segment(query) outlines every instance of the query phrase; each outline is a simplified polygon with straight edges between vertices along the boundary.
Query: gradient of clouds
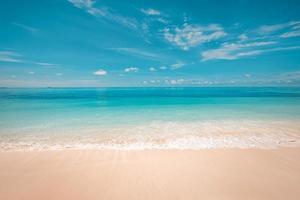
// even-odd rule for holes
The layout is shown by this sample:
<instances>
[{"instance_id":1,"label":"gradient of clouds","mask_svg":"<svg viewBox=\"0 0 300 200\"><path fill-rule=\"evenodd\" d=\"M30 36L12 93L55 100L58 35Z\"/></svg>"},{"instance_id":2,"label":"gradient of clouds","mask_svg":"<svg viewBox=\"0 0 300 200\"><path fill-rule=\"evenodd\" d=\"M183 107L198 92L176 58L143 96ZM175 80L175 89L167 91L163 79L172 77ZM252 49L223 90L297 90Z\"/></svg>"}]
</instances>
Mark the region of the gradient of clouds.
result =
<instances>
[{"instance_id":1,"label":"gradient of clouds","mask_svg":"<svg viewBox=\"0 0 300 200\"><path fill-rule=\"evenodd\" d=\"M20 63L24 61L20 59L21 55L13 51L0 51L0 62L9 62Z\"/></svg>"},{"instance_id":2,"label":"gradient of clouds","mask_svg":"<svg viewBox=\"0 0 300 200\"><path fill-rule=\"evenodd\" d=\"M265 25L260 26L256 31L260 34L271 34L275 32L280 31L284 29L294 29L295 27L299 27L300 23L300 21L290 21L288 22L279 24Z\"/></svg>"},{"instance_id":3,"label":"gradient of clouds","mask_svg":"<svg viewBox=\"0 0 300 200\"><path fill-rule=\"evenodd\" d=\"M127 27L131 29L137 29L138 26L136 21L135 19L126 17L114 12L113 12L106 8L96 8L94 4L95 4L95 1L89 0L69 0L67 1L74 5L73 6L77 7L77 8L85 10L86 12L95 17L99 17L122 25Z\"/></svg>"},{"instance_id":4,"label":"gradient of clouds","mask_svg":"<svg viewBox=\"0 0 300 200\"><path fill-rule=\"evenodd\" d=\"M218 49L205 51L201 53L202 59L202 61L211 60L221 59L226 60L235 60L244 57L246 57L258 55L271 52L284 51L300 49L300 46L277 47L261 49L244 50L243 48L245 47L233 44L229 44L231 45L225 45L222 47ZM264 45L268 45L267 43Z\"/></svg>"},{"instance_id":5,"label":"gradient of clouds","mask_svg":"<svg viewBox=\"0 0 300 200\"><path fill-rule=\"evenodd\" d=\"M202 44L208 42L216 40L221 38L225 36L226 34L221 26L217 24L211 24L207 26L191 25L185 23L181 28L176 26L175 28L164 28L163 33L164 37L167 41L173 45L177 46L184 50L188 50L192 47L194 47Z\"/></svg>"},{"instance_id":6,"label":"gradient of clouds","mask_svg":"<svg viewBox=\"0 0 300 200\"><path fill-rule=\"evenodd\" d=\"M262 53L266 50L263 50L257 49L263 46L272 45L277 43L273 42L269 41L271 42L260 42L240 43L223 43L220 48L209 50L204 51L201 53L202 59L202 61L218 59L229 60L234 60L239 58L248 56L257 55Z\"/></svg>"},{"instance_id":7,"label":"gradient of clouds","mask_svg":"<svg viewBox=\"0 0 300 200\"><path fill-rule=\"evenodd\" d=\"M285 38L296 37L300 36L300 26L298 30L291 31L284 33L281 35L280 36L281 38Z\"/></svg>"}]
</instances>

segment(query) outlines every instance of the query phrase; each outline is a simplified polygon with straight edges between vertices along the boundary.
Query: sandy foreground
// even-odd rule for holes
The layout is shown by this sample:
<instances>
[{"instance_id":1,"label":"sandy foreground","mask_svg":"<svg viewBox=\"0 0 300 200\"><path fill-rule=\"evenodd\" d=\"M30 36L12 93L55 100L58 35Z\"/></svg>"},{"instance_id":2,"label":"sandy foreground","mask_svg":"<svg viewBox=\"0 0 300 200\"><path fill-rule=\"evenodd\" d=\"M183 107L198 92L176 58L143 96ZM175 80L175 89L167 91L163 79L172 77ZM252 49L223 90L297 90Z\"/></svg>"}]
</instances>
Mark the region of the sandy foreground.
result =
<instances>
[{"instance_id":1,"label":"sandy foreground","mask_svg":"<svg viewBox=\"0 0 300 200\"><path fill-rule=\"evenodd\" d=\"M185 200L196 199L240 199L286 199L293 200L300 199L300 148L284 148L275 150L260 150L224 149L191 151L169 150L126 151L100 150L75 150L32 152L0 152L0 199L7 200L27 200L70 199L74 200L81 199L87 200L92 199L104 200L108 199L121 200L168 199L172 200L179 199Z\"/></svg>"}]
</instances>

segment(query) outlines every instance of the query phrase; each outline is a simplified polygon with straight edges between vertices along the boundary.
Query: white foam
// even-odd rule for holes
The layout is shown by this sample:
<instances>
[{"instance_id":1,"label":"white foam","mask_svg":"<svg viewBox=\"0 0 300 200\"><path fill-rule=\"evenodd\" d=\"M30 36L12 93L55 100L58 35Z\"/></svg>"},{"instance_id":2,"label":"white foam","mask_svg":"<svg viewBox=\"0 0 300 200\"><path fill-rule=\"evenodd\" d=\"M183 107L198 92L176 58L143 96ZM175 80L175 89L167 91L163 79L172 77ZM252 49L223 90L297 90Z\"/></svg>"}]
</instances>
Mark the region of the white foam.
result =
<instances>
[{"instance_id":1,"label":"white foam","mask_svg":"<svg viewBox=\"0 0 300 200\"><path fill-rule=\"evenodd\" d=\"M277 148L283 146L300 146L300 125L299 121L264 121L246 120L242 121L226 120L218 120L216 121L178 122L153 122L150 124L132 125L106 128L100 127L91 127L78 130L71 129L62 131L58 130L48 130L52 132L45 132L30 134L21 134L23 133L4 135L0 135L0 150L5 151L44 150L81 149L106 149L129 150L164 149L193 149L232 148Z\"/></svg>"}]
</instances>

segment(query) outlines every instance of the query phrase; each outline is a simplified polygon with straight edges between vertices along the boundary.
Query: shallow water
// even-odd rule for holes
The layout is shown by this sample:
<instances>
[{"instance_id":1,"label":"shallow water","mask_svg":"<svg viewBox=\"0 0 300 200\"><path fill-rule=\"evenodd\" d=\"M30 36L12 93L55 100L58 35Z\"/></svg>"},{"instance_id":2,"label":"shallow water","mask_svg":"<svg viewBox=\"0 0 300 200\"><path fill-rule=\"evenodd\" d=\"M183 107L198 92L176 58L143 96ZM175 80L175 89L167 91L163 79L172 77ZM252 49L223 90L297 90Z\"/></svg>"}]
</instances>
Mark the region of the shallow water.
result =
<instances>
[{"instance_id":1,"label":"shallow water","mask_svg":"<svg viewBox=\"0 0 300 200\"><path fill-rule=\"evenodd\" d=\"M28 89L0 89L0 145L1 150L51 149L78 148L99 149L106 148L129 149L190 149L213 148L274 148L284 145L298 145L300 136L300 88L236 88L83 88L62 89L54 88L40 89L36 88Z\"/></svg>"}]
</instances>

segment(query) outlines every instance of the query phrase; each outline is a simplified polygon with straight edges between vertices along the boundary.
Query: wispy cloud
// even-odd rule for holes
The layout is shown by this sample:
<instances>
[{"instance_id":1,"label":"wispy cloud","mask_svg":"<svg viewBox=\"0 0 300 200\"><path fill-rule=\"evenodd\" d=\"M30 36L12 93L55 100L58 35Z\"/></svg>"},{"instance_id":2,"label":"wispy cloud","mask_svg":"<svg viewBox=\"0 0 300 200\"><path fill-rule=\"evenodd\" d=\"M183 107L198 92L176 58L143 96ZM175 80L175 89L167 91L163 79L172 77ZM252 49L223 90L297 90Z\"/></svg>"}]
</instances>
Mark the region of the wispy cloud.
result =
<instances>
[{"instance_id":1,"label":"wispy cloud","mask_svg":"<svg viewBox=\"0 0 300 200\"><path fill-rule=\"evenodd\" d=\"M0 51L0 62L8 62L19 63L24 62L21 58L20 60L21 55L13 51Z\"/></svg>"},{"instance_id":2,"label":"wispy cloud","mask_svg":"<svg viewBox=\"0 0 300 200\"><path fill-rule=\"evenodd\" d=\"M15 23L11 23L14 25L20 28L22 28L22 29L31 33L37 33L38 31L39 30L35 28L30 26L14 22Z\"/></svg>"},{"instance_id":3,"label":"wispy cloud","mask_svg":"<svg viewBox=\"0 0 300 200\"><path fill-rule=\"evenodd\" d=\"M217 59L232 60L247 56L256 55L259 53L257 49L258 47L275 44L277 42L252 42L250 43L223 43L221 47L216 49L208 50L201 53L202 59L202 61Z\"/></svg>"},{"instance_id":4,"label":"wispy cloud","mask_svg":"<svg viewBox=\"0 0 300 200\"><path fill-rule=\"evenodd\" d=\"M162 58L161 55L147 51L146 51L142 49L136 48L131 48L121 47L119 48L110 48L110 50L114 50L120 53L121 53L134 56L145 58L153 60L160 60Z\"/></svg>"},{"instance_id":5,"label":"wispy cloud","mask_svg":"<svg viewBox=\"0 0 300 200\"><path fill-rule=\"evenodd\" d=\"M248 32L237 35L235 39L231 37L232 43L225 42L219 47L214 49L206 50L201 53L202 61L219 59L226 60L234 60L246 57L254 56L270 52L283 51L299 49L299 46L295 45L286 44L281 38L286 38L300 36L300 21L290 21L288 22L279 24L267 25L263 25L258 28Z\"/></svg>"},{"instance_id":6,"label":"wispy cloud","mask_svg":"<svg viewBox=\"0 0 300 200\"><path fill-rule=\"evenodd\" d=\"M136 29L138 27L137 23L135 19L126 17L114 12L113 12L107 8L101 8L95 7L95 1L89 0L67 0L71 3L76 7L84 10L91 15L95 17L99 17L109 21L113 21L114 22L122 25L132 29Z\"/></svg>"},{"instance_id":7,"label":"wispy cloud","mask_svg":"<svg viewBox=\"0 0 300 200\"><path fill-rule=\"evenodd\" d=\"M276 84L283 85L299 85L300 81L300 71L292 71L290 72L285 72L278 74L270 74L259 79L258 80L254 80L254 82L266 85L272 85Z\"/></svg>"},{"instance_id":8,"label":"wispy cloud","mask_svg":"<svg viewBox=\"0 0 300 200\"><path fill-rule=\"evenodd\" d=\"M168 24L169 22L169 20L165 18L161 17L157 18L157 21L163 23L164 24Z\"/></svg>"},{"instance_id":9,"label":"wispy cloud","mask_svg":"<svg viewBox=\"0 0 300 200\"><path fill-rule=\"evenodd\" d=\"M46 67L55 67L60 65L58 64L49 63L43 62L36 62L24 59L22 55L14 51L0 51L0 62L20 63L27 64L32 64L41 66Z\"/></svg>"},{"instance_id":10,"label":"wispy cloud","mask_svg":"<svg viewBox=\"0 0 300 200\"><path fill-rule=\"evenodd\" d=\"M174 70L181 68L187 64L181 61L180 61L176 63L171 65L171 69L175 69Z\"/></svg>"},{"instance_id":11,"label":"wispy cloud","mask_svg":"<svg viewBox=\"0 0 300 200\"><path fill-rule=\"evenodd\" d=\"M289 26L289 23L284 23L286 24L281 24L267 25L263 25L259 27L257 31L259 32L257 33L264 34L269 34L274 32L280 30Z\"/></svg>"},{"instance_id":12,"label":"wispy cloud","mask_svg":"<svg viewBox=\"0 0 300 200\"><path fill-rule=\"evenodd\" d=\"M280 79L285 80L296 81L300 81L300 71L293 71L295 72L290 72L284 73L279 76Z\"/></svg>"},{"instance_id":13,"label":"wispy cloud","mask_svg":"<svg viewBox=\"0 0 300 200\"><path fill-rule=\"evenodd\" d=\"M300 26L299 29L291 31L284 33L281 35L280 36L281 38L285 38L296 37L300 36Z\"/></svg>"},{"instance_id":14,"label":"wispy cloud","mask_svg":"<svg viewBox=\"0 0 300 200\"><path fill-rule=\"evenodd\" d=\"M153 16L157 16L161 15L161 12L159 10L155 10L155 9L150 8L148 9L141 9L141 12L147 15Z\"/></svg>"},{"instance_id":15,"label":"wispy cloud","mask_svg":"<svg viewBox=\"0 0 300 200\"><path fill-rule=\"evenodd\" d=\"M92 10L93 8L94 1L92 0L67 0L70 2L76 7L83 9Z\"/></svg>"},{"instance_id":16,"label":"wispy cloud","mask_svg":"<svg viewBox=\"0 0 300 200\"><path fill-rule=\"evenodd\" d=\"M270 52L284 51L291 50L300 49L300 46L275 47L271 47L267 48L263 47L266 46L272 45L278 43L276 42L253 42L251 43L224 43L221 47L217 49L209 50L202 52L201 57L202 55L202 61L220 59L227 60L231 60L240 59L238 58L253 56L258 55Z\"/></svg>"},{"instance_id":17,"label":"wispy cloud","mask_svg":"<svg viewBox=\"0 0 300 200\"><path fill-rule=\"evenodd\" d=\"M299 26L300 22L300 21L290 21L288 22L279 24L265 25L260 26L256 31L260 34L270 34L275 32L280 31L284 29L292 28L293 29L295 27Z\"/></svg>"},{"instance_id":18,"label":"wispy cloud","mask_svg":"<svg viewBox=\"0 0 300 200\"><path fill-rule=\"evenodd\" d=\"M103 76L107 74L107 71L103 69L100 69L98 70L93 73L94 75Z\"/></svg>"},{"instance_id":19,"label":"wispy cloud","mask_svg":"<svg viewBox=\"0 0 300 200\"><path fill-rule=\"evenodd\" d=\"M184 50L188 50L192 47L194 47L202 44L208 42L216 40L225 36L226 34L221 26L216 24L211 24L207 26L191 25L185 23L182 28L178 27L173 28L175 29L166 28L163 30L164 38L169 42L174 45L179 47Z\"/></svg>"},{"instance_id":20,"label":"wispy cloud","mask_svg":"<svg viewBox=\"0 0 300 200\"><path fill-rule=\"evenodd\" d=\"M135 67L127 67L129 68L125 68L124 71L125 72L138 72L139 68Z\"/></svg>"},{"instance_id":21,"label":"wispy cloud","mask_svg":"<svg viewBox=\"0 0 300 200\"><path fill-rule=\"evenodd\" d=\"M158 22L164 24L168 24L169 22L168 16L163 13L159 10L154 9L150 8L148 9L140 9L140 10L143 14L147 16L147 18L146 18L144 23L142 24L147 24L149 27L149 23L154 22Z\"/></svg>"},{"instance_id":22,"label":"wispy cloud","mask_svg":"<svg viewBox=\"0 0 300 200\"><path fill-rule=\"evenodd\" d=\"M45 67L55 67L60 65L58 64L51 63L41 62L31 62L34 64Z\"/></svg>"}]
</instances>

